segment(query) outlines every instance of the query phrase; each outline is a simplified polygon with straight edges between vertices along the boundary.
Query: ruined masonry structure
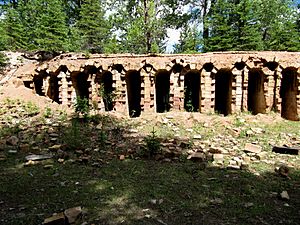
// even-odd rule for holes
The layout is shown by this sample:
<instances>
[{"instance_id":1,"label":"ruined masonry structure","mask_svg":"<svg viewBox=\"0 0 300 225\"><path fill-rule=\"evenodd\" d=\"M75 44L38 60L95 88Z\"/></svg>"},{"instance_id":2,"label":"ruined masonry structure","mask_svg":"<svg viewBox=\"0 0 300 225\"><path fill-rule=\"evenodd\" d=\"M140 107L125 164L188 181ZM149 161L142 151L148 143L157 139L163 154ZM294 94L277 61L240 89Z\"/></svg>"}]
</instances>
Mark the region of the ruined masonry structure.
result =
<instances>
[{"instance_id":1,"label":"ruined masonry structure","mask_svg":"<svg viewBox=\"0 0 300 225\"><path fill-rule=\"evenodd\" d=\"M125 113L132 117L138 116L144 112L186 111L207 113L215 111L225 115L241 111L249 111L254 114L265 113L271 110L281 112L282 117L291 120L298 120L298 111L300 107L299 93L300 53L278 52L221 52L217 53L211 53L188 55L102 55L96 54L88 56L81 54L63 54L49 61L24 65L17 70L17 77L21 79L26 87L34 89L37 94L47 96L57 103L72 106L78 97L87 98L95 109L108 111L113 110Z\"/></svg>"}]
</instances>

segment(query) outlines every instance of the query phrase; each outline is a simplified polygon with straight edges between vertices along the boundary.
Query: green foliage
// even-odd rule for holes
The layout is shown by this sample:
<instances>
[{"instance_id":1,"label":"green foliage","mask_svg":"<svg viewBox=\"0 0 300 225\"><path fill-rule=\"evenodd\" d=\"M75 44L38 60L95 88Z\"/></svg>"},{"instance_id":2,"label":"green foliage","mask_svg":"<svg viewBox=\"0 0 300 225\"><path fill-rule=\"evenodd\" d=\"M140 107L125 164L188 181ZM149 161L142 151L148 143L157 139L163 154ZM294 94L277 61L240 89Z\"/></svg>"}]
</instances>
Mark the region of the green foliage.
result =
<instances>
[{"instance_id":1,"label":"green foliage","mask_svg":"<svg viewBox=\"0 0 300 225\"><path fill-rule=\"evenodd\" d=\"M299 40L299 31L296 26L297 16L297 10L292 1L288 0L277 0L267 1L259 0L260 8L258 8L259 18L260 24L261 22L262 37L264 44L264 50L283 50L296 51L300 49Z\"/></svg>"},{"instance_id":2,"label":"green foliage","mask_svg":"<svg viewBox=\"0 0 300 225\"><path fill-rule=\"evenodd\" d=\"M85 148L87 147L89 142L88 137L88 135L84 132L86 129L86 127L82 124L80 124L77 120L73 120L70 126L66 129L64 129L64 132L62 138L63 143L66 144L68 149L70 150L74 150L78 149Z\"/></svg>"},{"instance_id":3,"label":"green foliage","mask_svg":"<svg viewBox=\"0 0 300 225\"><path fill-rule=\"evenodd\" d=\"M0 53L0 72L3 71L4 68L7 64L7 58L5 54L1 52Z\"/></svg>"},{"instance_id":4,"label":"green foliage","mask_svg":"<svg viewBox=\"0 0 300 225\"><path fill-rule=\"evenodd\" d=\"M236 39L235 45L233 50L263 50L263 43L259 23L260 25L259 18L257 11L257 6L255 1L241 0L235 7L236 17L234 23L236 29L235 33Z\"/></svg>"},{"instance_id":5,"label":"green foliage","mask_svg":"<svg viewBox=\"0 0 300 225\"><path fill-rule=\"evenodd\" d=\"M63 10L62 5L62 0L50 0L52 1L37 0L35 6L34 4L35 9L39 9L39 12L36 17L37 22L37 26L34 31L35 41L36 42L34 48L39 49L43 49L51 51L57 51L66 50L67 42L67 34L68 30L65 22L66 20L66 15Z\"/></svg>"},{"instance_id":6,"label":"green foliage","mask_svg":"<svg viewBox=\"0 0 300 225\"><path fill-rule=\"evenodd\" d=\"M113 91L110 92L110 91L105 90L104 85L101 85L99 89L99 96L102 97L102 98L106 103L108 105L112 104L115 100L117 98L117 94Z\"/></svg>"},{"instance_id":7,"label":"green foliage","mask_svg":"<svg viewBox=\"0 0 300 225\"><path fill-rule=\"evenodd\" d=\"M151 131L151 135L146 136L144 139L144 141L146 145L146 147L144 155L148 157L149 158L153 158L153 157L161 152L161 146L160 141L157 136L155 131L153 127L153 130Z\"/></svg>"},{"instance_id":8,"label":"green foliage","mask_svg":"<svg viewBox=\"0 0 300 225\"><path fill-rule=\"evenodd\" d=\"M87 118L89 114L90 108L89 104L89 100L86 98L82 98L78 96L76 99L75 106L74 104L75 108L75 112L79 115L83 115L85 119L86 118Z\"/></svg>"},{"instance_id":9,"label":"green foliage","mask_svg":"<svg viewBox=\"0 0 300 225\"><path fill-rule=\"evenodd\" d=\"M212 14L209 20L209 26L211 27L211 31L209 39L206 47L207 51L224 51L233 49L235 40L233 39L235 38L234 31L232 28L230 15L234 15L234 4L229 1L217 0L215 4L212 7Z\"/></svg>"},{"instance_id":10,"label":"green foliage","mask_svg":"<svg viewBox=\"0 0 300 225\"><path fill-rule=\"evenodd\" d=\"M46 107L44 111L43 116L46 118L51 118L53 113L51 108L50 107Z\"/></svg>"},{"instance_id":11,"label":"green foliage","mask_svg":"<svg viewBox=\"0 0 300 225\"><path fill-rule=\"evenodd\" d=\"M5 28L5 24L3 20L0 20L0 51L5 50L7 48L9 36L7 34ZM0 64L1 62L1 58L4 56L0 55Z\"/></svg>"},{"instance_id":12,"label":"green foliage","mask_svg":"<svg viewBox=\"0 0 300 225\"><path fill-rule=\"evenodd\" d=\"M164 52L168 28L180 29L181 33L179 43L174 46L174 53L191 53L213 51L244 50L271 50L300 51L300 45L299 39L300 27L299 10L293 0L213 0L187 0L183 1L177 0L129 0L125 1L115 0L107 1L89 0L85 1L57 0L48 1L44 0L21 0L17 1L2 1L0 9L0 50L31 50L66 51L86 51L94 53L134 53L139 54Z\"/></svg>"},{"instance_id":13,"label":"green foliage","mask_svg":"<svg viewBox=\"0 0 300 225\"><path fill-rule=\"evenodd\" d=\"M30 101L28 102L27 102L23 105L22 106L25 112L28 116L33 116L39 114L40 110L40 108L34 103Z\"/></svg>"},{"instance_id":14,"label":"green foliage","mask_svg":"<svg viewBox=\"0 0 300 225\"><path fill-rule=\"evenodd\" d=\"M5 49L12 50L24 49L26 44L25 35L24 31L25 33L23 22L19 12L17 10L13 9L8 9L6 15L4 22L3 20L4 28L4 32L6 33L1 34L5 37L2 39L6 41L2 44L5 45Z\"/></svg>"},{"instance_id":15,"label":"green foliage","mask_svg":"<svg viewBox=\"0 0 300 225\"><path fill-rule=\"evenodd\" d=\"M109 38L110 28L108 23L104 17L105 12L103 9L103 5L100 1L96 0L87 0L82 3L80 11L80 18L76 26L81 37L82 46L82 50L87 50L91 52L104 53L104 47L106 43Z\"/></svg>"},{"instance_id":16,"label":"green foliage","mask_svg":"<svg viewBox=\"0 0 300 225\"><path fill-rule=\"evenodd\" d=\"M65 122L67 120L68 116L66 112L67 111L63 111L63 110L59 112L58 120L61 122Z\"/></svg>"},{"instance_id":17,"label":"green foliage","mask_svg":"<svg viewBox=\"0 0 300 225\"><path fill-rule=\"evenodd\" d=\"M194 107L192 101L192 90L186 88L184 89L185 103L185 107L186 111L191 112L195 111L194 110Z\"/></svg>"},{"instance_id":18,"label":"green foliage","mask_svg":"<svg viewBox=\"0 0 300 225\"><path fill-rule=\"evenodd\" d=\"M249 50L276 50L299 51L299 26L297 30L297 18L299 21L299 15L295 5L289 0L274 0L270 1L256 0L242 0L238 1L228 0L221 0L211 1L211 7L205 9L209 1L205 0L199 4L199 1L190 0L186 1L193 5L194 9L191 15L191 21L202 23L203 27L202 44L203 42L202 51L221 51L236 50L240 51ZM185 48L180 51L184 52Z\"/></svg>"},{"instance_id":19,"label":"green foliage","mask_svg":"<svg viewBox=\"0 0 300 225\"><path fill-rule=\"evenodd\" d=\"M63 10L61 0L54 0L50 1L40 0L34 0L30 1L18 1L17 7L12 7L9 5L5 16L4 25L4 29L7 37L6 46L7 49L16 50L22 49L29 50L45 50L54 51L67 50L67 38L68 30L66 22L66 15Z\"/></svg>"},{"instance_id":20,"label":"green foliage","mask_svg":"<svg viewBox=\"0 0 300 225\"><path fill-rule=\"evenodd\" d=\"M180 39L178 44L175 44L174 49L174 53L196 53L201 51L201 33L196 26L189 27L188 25L184 27L180 34Z\"/></svg>"},{"instance_id":21,"label":"green foliage","mask_svg":"<svg viewBox=\"0 0 300 225\"><path fill-rule=\"evenodd\" d=\"M145 1L138 0L138 1L131 0L127 1L119 1L112 6L116 8L116 13L113 14L111 18L116 30L120 33L119 42L119 52L129 52L138 54L162 52L165 47L165 42L167 23L166 19L163 16L162 12L165 6L164 1L160 1L158 2L153 0Z\"/></svg>"},{"instance_id":22,"label":"green foliage","mask_svg":"<svg viewBox=\"0 0 300 225\"><path fill-rule=\"evenodd\" d=\"M98 131L97 136L97 141L98 145L102 148L105 148L106 142L108 138L107 134L104 129L100 129L102 130Z\"/></svg>"}]
</instances>

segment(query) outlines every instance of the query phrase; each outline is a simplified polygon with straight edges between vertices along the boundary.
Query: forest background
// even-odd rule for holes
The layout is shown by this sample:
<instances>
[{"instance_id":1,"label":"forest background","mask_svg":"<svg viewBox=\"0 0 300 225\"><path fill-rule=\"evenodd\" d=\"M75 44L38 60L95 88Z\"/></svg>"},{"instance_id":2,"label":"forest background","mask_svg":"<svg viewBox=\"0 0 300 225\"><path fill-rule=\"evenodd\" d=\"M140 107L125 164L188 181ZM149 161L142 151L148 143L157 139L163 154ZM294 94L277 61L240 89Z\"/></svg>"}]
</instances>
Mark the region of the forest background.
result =
<instances>
[{"instance_id":1,"label":"forest background","mask_svg":"<svg viewBox=\"0 0 300 225\"><path fill-rule=\"evenodd\" d=\"M35 51L39 50L52 51L81 51L95 53L133 53L137 54L152 53L197 53L215 51L235 51L258 50L289 51L300 51L300 1L284 0L140 0L24 0L11 0L9 1L0 1L0 51L6 50L15 51ZM176 31L179 35L179 40L171 41L174 45L170 46L170 35Z\"/></svg>"}]
</instances>

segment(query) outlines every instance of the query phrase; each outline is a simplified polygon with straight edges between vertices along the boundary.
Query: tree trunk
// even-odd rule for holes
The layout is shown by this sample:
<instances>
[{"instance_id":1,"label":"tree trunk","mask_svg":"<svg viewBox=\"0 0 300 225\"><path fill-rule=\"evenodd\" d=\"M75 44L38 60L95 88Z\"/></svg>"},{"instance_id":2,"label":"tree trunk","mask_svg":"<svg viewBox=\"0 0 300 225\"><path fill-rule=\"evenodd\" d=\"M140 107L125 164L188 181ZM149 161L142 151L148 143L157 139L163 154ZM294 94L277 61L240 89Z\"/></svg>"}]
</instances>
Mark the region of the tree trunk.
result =
<instances>
[{"instance_id":1,"label":"tree trunk","mask_svg":"<svg viewBox=\"0 0 300 225\"><path fill-rule=\"evenodd\" d=\"M151 51L151 34L148 26L149 18L149 11L148 0L145 0L143 1L144 5L144 24L145 30L146 46L146 53L150 53Z\"/></svg>"}]
</instances>

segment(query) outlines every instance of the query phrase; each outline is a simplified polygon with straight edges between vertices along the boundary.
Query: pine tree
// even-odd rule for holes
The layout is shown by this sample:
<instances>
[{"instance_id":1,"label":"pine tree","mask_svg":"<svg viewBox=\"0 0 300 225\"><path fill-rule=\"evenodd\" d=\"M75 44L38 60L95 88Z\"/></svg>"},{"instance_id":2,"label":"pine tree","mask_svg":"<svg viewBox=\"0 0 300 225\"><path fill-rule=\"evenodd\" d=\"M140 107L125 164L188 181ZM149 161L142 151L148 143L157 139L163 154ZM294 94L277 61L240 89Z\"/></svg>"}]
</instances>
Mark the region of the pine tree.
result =
<instances>
[{"instance_id":1,"label":"pine tree","mask_svg":"<svg viewBox=\"0 0 300 225\"><path fill-rule=\"evenodd\" d=\"M5 32L8 37L7 48L13 50L21 50L19 49L28 50L67 50L67 29L65 13L62 9L62 4L61 0L54 0L50 1L42 0L32 0L30 1L20 0L15 7L9 7L5 15L4 26Z\"/></svg>"},{"instance_id":2,"label":"pine tree","mask_svg":"<svg viewBox=\"0 0 300 225\"><path fill-rule=\"evenodd\" d=\"M52 51L67 50L67 37L68 29L66 23L66 15L63 10L62 1L58 0L44 1L46 0L37 0L37 6L40 12L37 18L37 26L34 33L36 38L35 40L36 44L34 48L48 50Z\"/></svg>"},{"instance_id":3,"label":"pine tree","mask_svg":"<svg viewBox=\"0 0 300 225\"><path fill-rule=\"evenodd\" d=\"M201 51L202 50L201 47L202 47L201 42L202 38L201 37L201 33L197 28L197 24L192 26L187 26L183 28L180 34L180 38L179 43L174 45L174 53L196 53Z\"/></svg>"},{"instance_id":4,"label":"pine tree","mask_svg":"<svg viewBox=\"0 0 300 225\"><path fill-rule=\"evenodd\" d=\"M21 18L20 14L16 9L12 8L8 8L5 15L5 18L2 23L3 23L3 34L1 35L3 43L3 48L10 50L16 50L25 49L26 47L26 41L24 37L24 27Z\"/></svg>"},{"instance_id":5,"label":"pine tree","mask_svg":"<svg viewBox=\"0 0 300 225\"><path fill-rule=\"evenodd\" d=\"M210 29L210 33L209 37L207 41L207 45L206 47L207 51L225 51L232 50L234 46L236 39L236 33L234 29L232 29L232 19L231 15L234 15L235 5L229 1L217 0L215 4L213 5L211 10L212 12L210 18L209 17L208 22Z\"/></svg>"},{"instance_id":6,"label":"pine tree","mask_svg":"<svg viewBox=\"0 0 300 225\"><path fill-rule=\"evenodd\" d=\"M235 28L237 29L236 33L237 39L233 48L235 50L241 51L250 50L262 50L263 48L262 36L261 36L259 19L257 12L256 1L248 0L242 0L236 5L235 12L236 18L234 22Z\"/></svg>"},{"instance_id":7,"label":"pine tree","mask_svg":"<svg viewBox=\"0 0 300 225\"><path fill-rule=\"evenodd\" d=\"M109 24L106 20L104 16L105 12L104 7L99 0L87 0L82 3L80 13L80 18L76 26L78 31L82 38L82 50L89 50L87 51L102 53L105 49L105 45L109 38L110 29Z\"/></svg>"},{"instance_id":8,"label":"pine tree","mask_svg":"<svg viewBox=\"0 0 300 225\"><path fill-rule=\"evenodd\" d=\"M266 41L266 45L267 49L273 50L298 51L300 50L300 46L299 39L300 34L297 28L297 13L296 8L292 5L290 1L283 1L286 3L281 5L280 13L277 17L274 23L269 32L269 36Z\"/></svg>"},{"instance_id":9,"label":"pine tree","mask_svg":"<svg viewBox=\"0 0 300 225\"><path fill-rule=\"evenodd\" d=\"M0 74L2 72L4 68L7 64L7 58L5 54L1 52L0 53Z\"/></svg>"},{"instance_id":10,"label":"pine tree","mask_svg":"<svg viewBox=\"0 0 300 225\"><path fill-rule=\"evenodd\" d=\"M5 29L4 25L5 27L4 21L0 21L0 51L2 51L6 49L7 49L8 42L8 38L9 38L5 30Z\"/></svg>"},{"instance_id":11,"label":"pine tree","mask_svg":"<svg viewBox=\"0 0 300 225\"><path fill-rule=\"evenodd\" d=\"M258 2L260 6L259 11L259 18L261 25L262 35L262 39L264 43L264 50L285 50L294 51L299 50L299 32L297 29L297 11L296 7L291 0L273 0L267 1L259 0Z\"/></svg>"},{"instance_id":12,"label":"pine tree","mask_svg":"<svg viewBox=\"0 0 300 225\"><path fill-rule=\"evenodd\" d=\"M268 1L260 0L217 0L212 6L211 13L208 19L209 29L209 36L207 44L205 48L209 51L248 50L280 50L297 51L299 48L299 33L296 28L295 6L292 5L290 0L272 0Z\"/></svg>"}]
</instances>

